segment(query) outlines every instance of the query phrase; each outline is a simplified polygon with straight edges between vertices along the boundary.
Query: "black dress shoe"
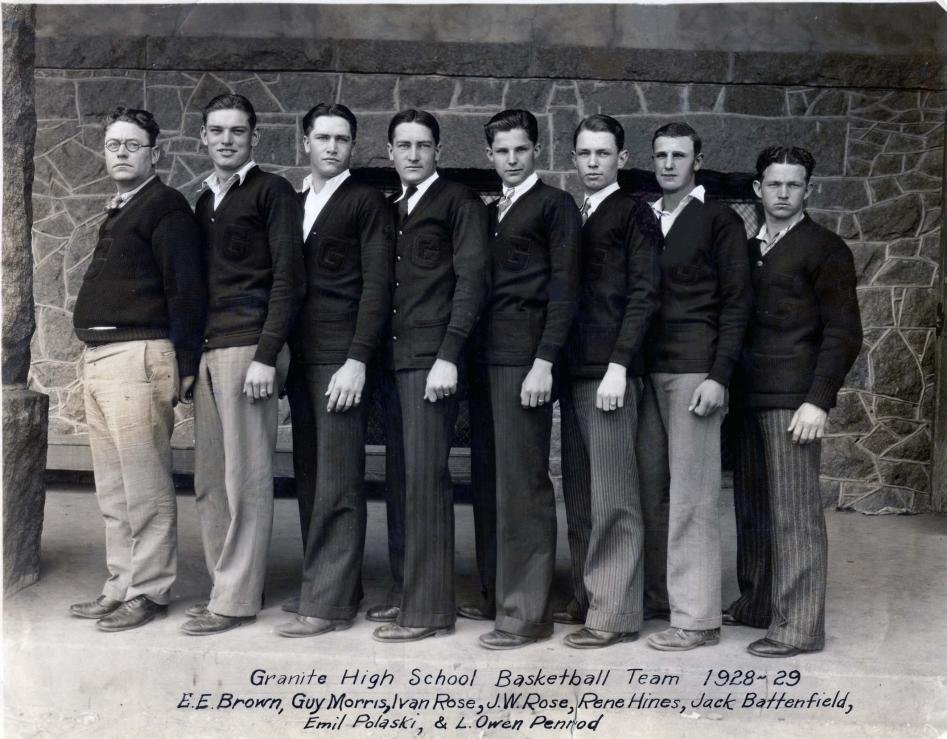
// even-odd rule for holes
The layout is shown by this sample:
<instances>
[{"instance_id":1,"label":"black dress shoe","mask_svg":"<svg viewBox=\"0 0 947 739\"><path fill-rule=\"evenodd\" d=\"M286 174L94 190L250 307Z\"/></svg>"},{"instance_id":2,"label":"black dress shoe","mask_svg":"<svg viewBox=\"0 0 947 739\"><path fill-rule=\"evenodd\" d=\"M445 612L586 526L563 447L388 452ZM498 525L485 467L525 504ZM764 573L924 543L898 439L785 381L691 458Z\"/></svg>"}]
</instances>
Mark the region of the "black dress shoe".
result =
<instances>
[{"instance_id":1,"label":"black dress shoe","mask_svg":"<svg viewBox=\"0 0 947 739\"><path fill-rule=\"evenodd\" d=\"M585 616L576 615L567 608L562 610L554 611L552 617L553 621L556 623L568 625L582 625L585 621Z\"/></svg>"},{"instance_id":2,"label":"black dress shoe","mask_svg":"<svg viewBox=\"0 0 947 739\"><path fill-rule=\"evenodd\" d=\"M180 629L188 635L207 635L225 632L244 624L255 620L257 616L229 616L215 613L208 610L203 614L185 622Z\"/></svg>"},{"instance_id":3,"label":"black dress shoe","mask_svg":"<svg viewBox=\"0 0 947 739\"><path fill-rule=\"evenodd\" d=\"M276 632L281 636L295 638L315 636L336 630L346 630L352 626L352 619L343 619L335 620L297 615L293 621L287 622L277 627Z\"/></svg>"},{"instance_id":4,"label":"black dress shoe","mask_svg":"<svg viewBox=\"0 0 947 739\"><path fill-rule=\"evenodd\" d=\"M366 614L366 619L375 622L395 622L400 614L400 606L394 605L382 605L369 608Z\"/></svg>"},{"instance_id":5,"label":"black dress shoe","mask_svg":"<svg viewBox=\"0 0 947 739\"><path fill-rule=\"evenodd\" d=\"M96 625L99 630L110 632L122 631L139 627L151 621L157 617L166 615L168 606L156 603L145 596L141 595L125 602L111 613L97 621Z\"/></svg>"},{"instance_id":6,"label":"black dress shoe","mask_svg":"<svg viewBox=\"0 0 947 739\"><path fill-rule=\"evenodd\" d=\"M91 601L76 603L69 606L70 614L76 617L88 619L99 619L108 615L120 607L124 602L120 600L114 600L104 595L100 595L95 599Z\"/></svg>"},{"instance_id":7,"label":"black dress shoe","mask_svg":"<svg viewBox=\"0 0 947 739\"><path fill-rule=\"evenodd\" d=\"M375 629L372 636L376 641L390 643L418 641L433 636L444 636L454 633L454 627L413 627L403 626L393 623L389 623Z\"/></svg>"},{"instance_id":8,"label":"black dress shoe","mask_svg":"<svg viewBox=\"0 0 947 739\"><path fill-rule=\"evenodd\" d=\"M491 607L486 605L472 604L462 604L457 606L457 614L464 618L481 621L493 621L496 617L496 611L495 606Z\"/></svg>"},{"instance_id":9,"label":"black dress shoe","mask_svg":"<svg viewBox=\"0 0 947 739\"><path fill-rule=\"evenodd\" d=\"M283 602L281 606L281 610L291 613L297 614L300 606L300 598L298 595L290 598Z\"/></svg>"},{"instance_id":10,"label":"black dress shoe","mask_svg":"<svg viewBox=\"0 0 947 739\"><path fill-rule=\"evenodd\" d=\"M638 639L638 632L612 632L585 627L566 636L563 642L568 646L579 649L591 649L607 647L622 642L634 641Z\"/></svg>"},{"instance_id":11,"label":"black dress shoe","mask_svg":"<svg viewBox=\"0 0 947 739\"><path fill-rule=\"evenodd\" d=\"M208 601L201 601L185 609L184 615L190 618L196 618L206 613L207 611Z\"/></svg>"},{"instance_id":12,"label":"black dress shoe","mask_svg":"<svg viewBox=\"0 0 947 739\"><path fill-rule=\"evenodd\" d=\"M819 650L809 650L803 649L773 641L767 638L763 638L748 644L747 651L756 656L771 658L782 658L795 656L802 653Z\"/></svg>"},{"instance_id":13,"label":"black dress shoe","mask_svg":"<svg viewBox=\"0 0 947 739\"><path fill-rule=\"evenodd\" d=\"M479 643L485 648L493 650L505 650L514 649L529 645L549 638L548 636L540 637L531 637L522 635L514 634L500 630L495 630L479 636Z\"/></svg>"},{"instance_id":14,"label":"black dress shoe","mask_svg":"<svg viewBox=\"0 0 947 739\"><path fill-rule=\"evenodd\" d=\"M742 625L740 621L734 617L731 613L727 611L722 611L722 625L729 626L735 626Z\"/></svg>"}]
</instances>

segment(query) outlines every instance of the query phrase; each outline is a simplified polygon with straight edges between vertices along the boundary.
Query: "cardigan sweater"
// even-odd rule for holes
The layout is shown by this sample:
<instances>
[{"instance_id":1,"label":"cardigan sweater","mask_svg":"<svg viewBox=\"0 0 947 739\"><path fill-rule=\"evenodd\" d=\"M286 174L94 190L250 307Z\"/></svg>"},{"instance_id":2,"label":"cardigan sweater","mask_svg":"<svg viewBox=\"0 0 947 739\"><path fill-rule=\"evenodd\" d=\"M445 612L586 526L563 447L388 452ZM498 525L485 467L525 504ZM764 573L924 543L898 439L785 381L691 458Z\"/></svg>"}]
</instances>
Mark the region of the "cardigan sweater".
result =
<instances>
[{"instance_id":1,"label":"cardigan sweater","mask_svg":"<svg viewBox=\"0 0 947 739\"><path fill-rule=\"evenodd\" d=\"M602 379L610 362L625 366L628 376L640 376L644 371L643 345L650 319L659 304L661 231L649 205L621 190L612 193L601 202L581 229L581 286L577 319L569 339L567 369L571 376L592 379Z\"/></svg>"},{"instance_id":2,"label":"cardigan sweater","mask_svg":"<svg viewBox=\"0 0 947 739\"><path fill-rule=\"evenodd\" d=\"M578 256L581 227L581 217L573 199L568 193L539 181L512 203L501 222L497 218L498 206L496 202L489 206L491 288L478 333L478 360L497 365L530 365L536 357L555 363L567 337L575 314L579 272Z\"/></svg>"},{"instance_id":3,"label":"cardigan sweater","mask_svg":"<svg viewBox=\"0 0 947 739\"><path fill-rule=\"evenodd\" d=\"M387 332L387 363L397 369L429 369L437 358L456 364L481 310L487 287L487 208L473 190L439 176L422 195L409 215L397 228L391 324ZM399 193L390 198L393 216L398 223L396 199Z\"/></svg>"},{"instance_id":4,"label":"cardigan sweater","mask_svg":"<svg viewBox=\"0 0 947 739\"><path fill-rule=\"evenodd\" d=\"M206 295L200 231L184 195L155 178L134 195L123 207L109 212L99 229L99 238L78 294L73 313L76 336L85 343L94 344L133 340L169 338L175 346L179 375L183 377L196 375L205 319Z\"/></svg>"},{"instance_id":5,"label":"cardigan sweater","mask_svg":"<svg viewBox=\"0 0 947 739\"><path fill-rule=\"evenodd\" d=\"M727 387L740 353L752 301L745 229L742 220L732 209L722 203L692 199L679 215L665 238L660 260L661 268L660 305L650 328L646 345L646 364L649 372L676 373L707 373L708 377Z\"/></svg>"},{"instance_id":6,"label":"cardigan sweater","mask_svg":"<svg viewBox=\"0 0 947 739\"><path fill-rule=\"evenodd\" d=\"M751 239L749 245L755 303L735 385L735 401L750 408L797 408L802 402L810 402L826 410L834 407L838 391L861 349L862 329L856 293L856 277L852 253L842 239L807 216L763 256L759 239Z\"/></svg>"},{"instance_id":7,"label":"cardigan sweater","mask_svg":"<svg viewBox=\"0 0 947 739\"><path fill-rule=\"evenodd\" d=\"M275 367L277 355L288 337L293 319L305 293L305 283L301 230L302 216L297 194L284 178L261 170L255 166L248 171L242 184L234 183L215 211L213 192L208 189L198 200L195 211L203 234L208 270L209 311L204 340L204 349L257 345L254 360Z\"/></svg>"},{"instance_id":8,"label":"cardigan sweater","mask_svg":"<svg viewBox=\"0 0 947 739\"><path fill-rule=\"evenodd\" d=\"M294 357L311 364L339 364L350 358L366 363L371 359L391 310L392 257L394 249L394 229L391 211L382 193L349 177L342 183L325 204L309 232L304 245L305 268L308 282L307 293L292 340ZM308 189L298 196L302 208L308 193Z\"/></svg>"}]
</instances>

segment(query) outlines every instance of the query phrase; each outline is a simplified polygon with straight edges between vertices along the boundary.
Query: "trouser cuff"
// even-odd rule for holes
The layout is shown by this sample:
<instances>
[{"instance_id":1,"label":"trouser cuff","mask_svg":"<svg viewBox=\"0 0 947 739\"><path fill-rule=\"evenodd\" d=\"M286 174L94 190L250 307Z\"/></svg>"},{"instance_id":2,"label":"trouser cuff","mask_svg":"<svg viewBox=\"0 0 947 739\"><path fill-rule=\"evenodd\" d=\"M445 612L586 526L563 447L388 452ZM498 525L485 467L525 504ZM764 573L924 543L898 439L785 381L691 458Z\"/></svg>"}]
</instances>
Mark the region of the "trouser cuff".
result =
<instances>
[{"instance_id":1,"label":"trouser cuff","mask_svg":"<svg viewBox=\"0 0 947 739\"><path fill-rule=\"evenodd\" d=\"M640 631L643 621L643 615L641 611L622 613L614 613L598 610L593 607L589 609L585 619L585 627L605 631L630 633Z\"/></svg>"},{"instance_id":2,"label":"trouser cuff","mask_svg":"<svg viewBox=\"0 0 947 739\"><path fill-rule=\"evenodd\" d=\"M501 631L531 638L541 638L549 636L553 633L553 624L550 622L530 622L504 615L498 615L495 622L495 629Z\"/></svg>"},{"instance_id":3,"label":"trouser cuff","mask_svg":"<svg viewBox=\"0 0 947 739\"><path fill-rule=\"evenodd\" d=\"M453 626L456 620L456 613L453 609L449 614L439 613L441 614L417 612L412 613L401 611L397 620L398 625L406 627L421 628L443 628Z\"/></svg>"}]
</instances>

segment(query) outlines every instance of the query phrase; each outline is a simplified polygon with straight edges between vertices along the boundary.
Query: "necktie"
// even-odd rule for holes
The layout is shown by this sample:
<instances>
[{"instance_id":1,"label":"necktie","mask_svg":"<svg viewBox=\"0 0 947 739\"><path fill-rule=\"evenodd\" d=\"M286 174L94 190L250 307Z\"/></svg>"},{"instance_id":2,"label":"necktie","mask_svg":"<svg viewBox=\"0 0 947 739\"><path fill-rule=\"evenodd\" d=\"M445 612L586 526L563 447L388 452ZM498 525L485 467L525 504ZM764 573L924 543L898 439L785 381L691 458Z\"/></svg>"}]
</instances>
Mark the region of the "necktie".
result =
<instances>
[{"instance_id":1,"label":"necktie","mask_svg":"<svg viewBox=\"0 0 947 739\"><path fill-rule=\"evenodd\" d=\"M120 194L117 194L110 198L106 205L104 209L109 215L113 214L119 210L122 203L122 198Z\"/></svg>"},{"instance_id":2,"label":"necktie","mask_svg":"<svg viewBox=\"0 0 947 739\"><path fill-rule=\"evenodd\" d=\"M590 214L591 207L590 198L586 197L580 212L582 220L582 224L585 224Z\"/></svg>"},{"instance_id":3,"label":"necktie","mask_svg":"<svg viewBox=\"0 0 947 739\"><path fill-rule=\"evenodd\" d=\"M502 196L498 201L498 209L497 213L498 221L501 219L512 203L512 196L514 189L505 190L505 189Z\"/></svg>"},{"instance_id":4,"label":"necktie","mask_svg":"<svg viewBox=\"0 0 947 739\"><path fill-rule=\"evenodd\" d=\"M408 201L417 191L417 187L411 184L406 190L402 198L398 202L398 212L400 221L402 222L408 217Z\"/></svg>"}]
</instances>

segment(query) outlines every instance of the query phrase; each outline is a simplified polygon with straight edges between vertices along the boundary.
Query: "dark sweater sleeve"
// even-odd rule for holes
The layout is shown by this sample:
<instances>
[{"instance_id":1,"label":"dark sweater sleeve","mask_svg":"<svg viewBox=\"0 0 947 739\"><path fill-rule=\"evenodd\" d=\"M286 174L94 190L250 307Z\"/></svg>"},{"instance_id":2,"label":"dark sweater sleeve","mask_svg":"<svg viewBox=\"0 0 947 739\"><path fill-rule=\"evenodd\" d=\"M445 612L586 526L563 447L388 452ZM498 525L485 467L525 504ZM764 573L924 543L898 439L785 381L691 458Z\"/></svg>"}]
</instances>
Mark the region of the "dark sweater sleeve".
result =
<instances>
[{"instance_id":1,"label":"dark sweater sleeve","mask_svg":"<svg viewBox=\"0 0 947 739\"><path fill-rule=\"evenodd\" d=\"M455 275L455 285L448 327L436 357L456 364L462 349L475 323L486 296L487 276L487 253L486 249L488 229L487 208L477 195L471 191L467 196L460 196L452 209L450 221L453 250L453 268Z\"/></svg>"},{"instance_id":2,"label":"dark sweater sleeve","mask_svg":"<svg viewBox=\"0 0 947 739\"><path fill-rule=\"evenodd\" d=\"M306 284L301 231L302 216L297 195L288 181L281 178L275 178L262 189L262 208L266 218L266 227L272 263L272 281L267 308L267 313L253 360L275 367L277 357L289 334L292 322L305 294Z\"/></svg>"},{"instance_id":3,"label":"dark sweater sleeve","mask_svg":"<svg viewBox=\"0 0 947 739\"><path fill-rule=\"evenodd\" d=\"M170 210L157 223L152 236L152 246L154 257L162 276L169 320L170 338L175 347L180 377L195 376L201 349L207 306L207 294L202 240L198 224L182 197L182 207Z\"/></svg>"},{"instance_id":4,"label":"dark sweater sleeve","mask_svg":"<svg viewBox=\"0 0 947 739\"><path fill-rule=\"evenodd\" d=\"M844 243L837 243L817 267L813 282L823 327L822 340L820 345L812 384L805 400L827 411L835 405L837 394L849 370L857 358L862 346L862 327L856 292L857 281L852 253Z\"/></svg>"},{"instance_id":5,"label":"dark sweater sleeve","mask_svg":"<svg viewBox=\"0 0 947 739\"><path fill-rule=\"evenodd\" d=\"M752 304L752 292L749 261L747 257L747 241L744 225L739 216L724 205L727 210L716 215L714 231L714 250L720 296L720 309L718 327L718 340L715 358L708 376L726 387L729 383L742 346Z\"/></svg>"},{"instance_id":6,"label":"dark sweater sleeve","mask_svg":"<svg viewBox=\"0 0 947 739\"><path fill-rule=\"evenodd\" d=\"M547 289L548 297L546 318L536 357L554 363L568 336L576 313L579 279L579 250L582 224L579 212L571 195L562 192L557 201L550 200L545 207L543 216L548 227L548 239L551 271Z\"/></svg>"},{"instance_id":7,"label":"dark sweater sleeve","mask_svg":"<svg viewBox=\"0 0 947 739\"><path fill-rule=\"evenodd\" d=\"M625 236L625 247L628 251L626 262L626 305L620 329L609 361L629 368L634 358L641 349L651 317L660 304L660 245L662 236L650 207L637 201L628 217Z\"/></svg>"},{"instance_id":8,"label":"dark sweater sleeve","mask_svg":"<svg viewBox=\"0 0 947 739\"><path fill-rule=\"evenodd\" d=\"M382 193L368 193L360 200L356 217L359 229L362 275L362 290L360 298L355 331L348 353L349 358L368 363L375 348L391 307L391 290L395 236L391 211Z\"/></svg>"}]
</instances>

